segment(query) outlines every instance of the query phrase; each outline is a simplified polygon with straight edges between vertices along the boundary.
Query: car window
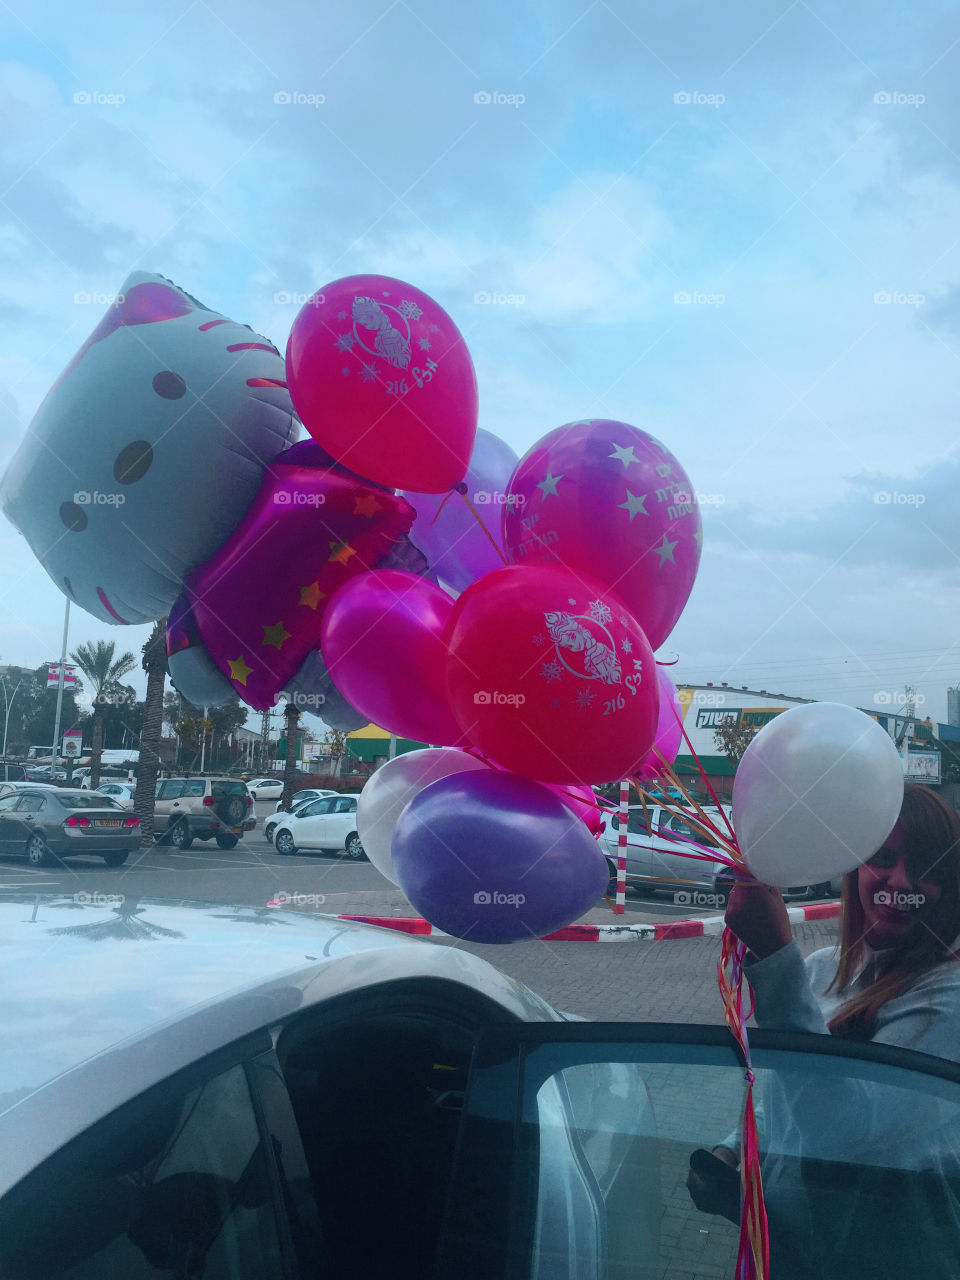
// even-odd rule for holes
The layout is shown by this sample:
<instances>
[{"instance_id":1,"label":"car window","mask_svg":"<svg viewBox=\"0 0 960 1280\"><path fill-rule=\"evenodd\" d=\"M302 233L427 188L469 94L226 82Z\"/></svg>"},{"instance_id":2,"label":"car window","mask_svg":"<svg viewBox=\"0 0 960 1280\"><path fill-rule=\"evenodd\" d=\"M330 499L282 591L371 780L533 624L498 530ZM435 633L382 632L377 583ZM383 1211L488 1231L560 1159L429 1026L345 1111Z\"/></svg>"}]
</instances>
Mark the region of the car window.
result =
<instances>
[{"instance_id":1,"label":"car window","mask_svg":"<svg viewBox=\"0 0 960 1280\"><path fill-rule=\"evenodd\" d=\"M191 798L203 797L207 785L203 779L192 779L185 782L183 790L183 796Z\"/></svg>"},{"instance_id":2,"label":"car window","mask_svg":"<svg viewBox=\"0 0 960 1280\"><path fill-rule=\"evenodd\" d=\"M357 802L355 798L339 798L334 803L334 812L339 813L351 813L356 811L357 807Z\"/></svg>"},{"instance_id":3,"label":"car window","mask_svg":"<svg viewBox=\"0 0 960 1280\"><path fill-rule=\"evenodd\" d=\"M157 798L163 800L175 799L179 798L183 795L184 785L184 779L177 780L168 780L163 783L158 793Z\"/></svg>"},{"instance_id":4,"label":"car window","mask_svg":"<svg viewBox=\"0 0 960 1280\"><path fill-rule=\"evenodd\" d=\"M89 792L70 792L58 794L54 797L58 803L67 809L98 808L120 808L116 801L111 797L96 791Z\"/></svg>"},{"instance_id":5,"label":"car window","mask_svg":"<svg viewBox=\"0 0 960 1280\"><path fill-rule=\"evenodd\" d=\"M13 809L20 797L20 792L10 792L0 798L0 812L7 811Z\"/></svg>"},{"instance_id":6,"label":"car window","mask_svg":"<svg viewBox=\"0 0 960 1280\"><path fill-rule=\"evenodd\" d=\"M299 812L306 816L312 816L320 814L328 814L332 812L335 801L328 798L322 798L311 802L304 806Z\"/></svg>"},{"instance_id":7,"label":"car window","mask_svg":"<svg viewBox=\"0 0 960 1280\"><path fill-rule=\"evenodd\" d=\"M17 813L25 812L34 813L39 812L45 808L45 798L39 795L29 793L20 796L20 802L17 806Z\"/></svg>"},{"instance_id":8,"label":"car window","mask_svg":"<svg viewBox=\"0 0 960 1280\"><path fill-rule=\"evenodd\" d=\"M111 1122L94 1127L66 1156L54 1157L22 1191L17 1209L1 1207L0 1275L92 1280L123 1275L124 1280L163 1277L202 1280L249 1280L284 1276L267 1162L243 1068L236 1067L188 1093L168 1095L151 1106L133 1104Z\"/></svg>"},{"instance_id":9,"label":"car window","mask_svg":"<svg viewBox=\"0 0 960 1280\"><path fill-rule=\"evenodd\" d=\"M662 825L672 833L698 843L716 846L718 842L699 827L679 815L670 814Z\"/></svg>"},{"instance_id":10,"label":"car window","mask_svg":"<svg viewBox=\"0 0 960 1280\"><path fill-rule=\"evenodd\" d=\"M642 808L630 808L628 812L628 834L649 834L649 826ZM618 831L620 825L618 813L611 816L610 824L613 830Z\"/></svg>"},{"instance_id":11,"label":"car window","mask_svg":"<svg viewBox=\"0 0 960 1280\"><path fill-rule=\"evenodd\" d=\"M729 1043L704 1028L684 1028L687 1043L665 1035L649 1041L631 1027L614 1028L615 1040L604 1042L599 1028L543 1028L534 1024L513 1034L515 1049L508 1051L504 1031L483 1037L466 1102L464 1127L438 1277L461 1280L504 1274L547 1280L557 1276L687 1277L735 1275L739 1227L720 1213L697 1209L686 1184L692 1153L737 1142L744 1101L744 1074ZM954 1064L882 1046L838 1045L835 1037L791 1035L791 1050L775 1048L783 1034L751 1032L763 1183L770 1226L770 1275L810 1280L943 1279L954 1275L960 1242L960 1072ZM739 1213L739 1177L718 1193L735 1220Z\"/></svg>"},{"instance_id":12,"label":"car window","mask_svg":"<svg viewBox=\"0 0 960 1280\"><path fill-rule=\"evenodd\" d=\"M247 787L241 780L214 780L211 784L211 793L213 797L218 799L224 797L237 795L245 797L247 793Z\"/></svg>"}]
</instances>

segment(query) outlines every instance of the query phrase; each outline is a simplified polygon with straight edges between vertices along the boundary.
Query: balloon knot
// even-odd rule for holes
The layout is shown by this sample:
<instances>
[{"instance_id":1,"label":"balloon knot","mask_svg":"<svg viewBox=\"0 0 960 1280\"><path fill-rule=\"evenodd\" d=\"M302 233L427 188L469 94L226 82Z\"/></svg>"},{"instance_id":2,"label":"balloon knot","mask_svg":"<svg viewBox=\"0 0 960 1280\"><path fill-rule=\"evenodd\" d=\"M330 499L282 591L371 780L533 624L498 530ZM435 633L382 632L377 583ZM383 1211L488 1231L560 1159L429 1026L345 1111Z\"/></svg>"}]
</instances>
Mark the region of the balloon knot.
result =
<instances>
[{"instance_id":1,"label":"balloon knot","mask_svg":"<svg viewBox=\"0 0 960 1280\"><path fill-rule=\"evenodd\" d=\"M454 486L454 491L461 495L466 495L467 491L467 485L464 481Z\"/></svg>"}]
</instances>

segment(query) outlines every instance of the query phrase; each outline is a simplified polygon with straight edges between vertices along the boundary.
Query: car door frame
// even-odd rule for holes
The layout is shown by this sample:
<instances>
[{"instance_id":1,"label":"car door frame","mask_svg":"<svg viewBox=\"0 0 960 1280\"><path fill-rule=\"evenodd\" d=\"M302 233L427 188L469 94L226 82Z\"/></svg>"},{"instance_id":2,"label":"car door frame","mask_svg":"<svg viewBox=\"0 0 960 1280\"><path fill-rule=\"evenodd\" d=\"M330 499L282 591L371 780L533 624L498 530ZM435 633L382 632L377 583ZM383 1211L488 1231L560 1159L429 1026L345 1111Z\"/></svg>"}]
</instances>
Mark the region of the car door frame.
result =
<instances>
[{"instance_id":1,"label":"car door frame","mask_svg":"<svg viewBox=\"0 0 960 1280\"><path fill-rule=\"evenodd\" d=\"M180 778L171 778L162 780L154 802L154 809L155 815L166 819L162 830L165 831L172 827L174 820L179 816L180 802L183 798L186 779ZM164 798L161 793L172 783L179 783L181 788L179 796L175 797Z\"/></svg>"},{"instance_id":2,"label":"car door frame","mask_svg":"<svg viewBox=\"0 0 960 1280\"><path fill-rule=\"evenodd\" d=\"M732 1071L742 1074L748 1069L738 1045L725 1027L699 1024L571 1022L519 1022L498 1025L478 1034L468 1078L456 1159L438 1245L434 1280L528 1280L530 1257L522 1258L516 1244L521 1236L532 1241L535 1219L537 1180L534 1169L521 1163L532 1147L529 1135L523 1135L524 1067L529 1052L544 1045L571 1046L572 1052L564 1068L605 1059L576 1053L593 1045L650 1046L650 1062L672 1062L663 1047L690 1048L689 1064L725 1057ZM960 1087L960 1063L903 1048L812 1033L751 1028L750 1045L754 1065L762 1068L764 1050L852 1059L894 1067L945 1080Z\"/></svg>"}]
</instances>

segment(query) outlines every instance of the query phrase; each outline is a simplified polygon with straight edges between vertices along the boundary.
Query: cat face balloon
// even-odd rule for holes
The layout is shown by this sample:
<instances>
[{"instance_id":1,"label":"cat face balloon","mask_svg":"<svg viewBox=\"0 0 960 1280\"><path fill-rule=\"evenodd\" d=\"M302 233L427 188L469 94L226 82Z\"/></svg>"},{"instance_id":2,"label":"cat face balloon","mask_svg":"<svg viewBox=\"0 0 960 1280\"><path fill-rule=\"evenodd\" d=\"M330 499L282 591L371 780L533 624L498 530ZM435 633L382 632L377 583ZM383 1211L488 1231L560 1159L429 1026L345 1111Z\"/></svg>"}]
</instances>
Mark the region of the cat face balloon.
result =
<instances>
[{"instance_id":1,"label":"cat face balloon","mask_svg":"<svg viewBox=\"0 0 960 1280\"><path fill-rule=\"evenodd\" d=\"M299 428L286 386L283 358L266 339L210 310L160 276L135 273L125 282L123 292L48 393L0 484L0 507L23 534L55 584L86 611L109 623L143 623L165 616L182 589L183 579L222 545L249 507L260 486L266 465L297 438Z\"/></svg>"}]
</instances>

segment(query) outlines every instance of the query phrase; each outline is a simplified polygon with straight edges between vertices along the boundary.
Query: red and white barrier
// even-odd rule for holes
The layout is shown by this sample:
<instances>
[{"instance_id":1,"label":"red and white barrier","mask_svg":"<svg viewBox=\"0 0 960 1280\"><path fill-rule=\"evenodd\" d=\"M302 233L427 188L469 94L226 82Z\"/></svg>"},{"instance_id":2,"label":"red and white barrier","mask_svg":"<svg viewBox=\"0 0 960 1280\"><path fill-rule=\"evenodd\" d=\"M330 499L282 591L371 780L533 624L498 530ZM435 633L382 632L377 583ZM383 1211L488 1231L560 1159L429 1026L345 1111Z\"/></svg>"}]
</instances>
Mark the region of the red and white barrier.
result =
<instances>
[{"instance_id":1,"label":"red and white barrier","mask_svg":"<svg viewBox=\"0 0 960 1280\"><path fill-rule=\"evenodd\" d=\"M643 924L614 924L610 925L574 924L545 936L543 941L579 941L602 942L627 941L654 941L720 935L724 927L723 915L718 915L700 919L675 920ZM354 914L343 914L329 918L369 924L419 936L451 936L432 926L424 918ZM825 902L796 907L787 907L787 914L792 923L838 918L840 914L840 902ZM286 904L273 899L266 906L283 908Z\"/></svg>"}]
</instances>

